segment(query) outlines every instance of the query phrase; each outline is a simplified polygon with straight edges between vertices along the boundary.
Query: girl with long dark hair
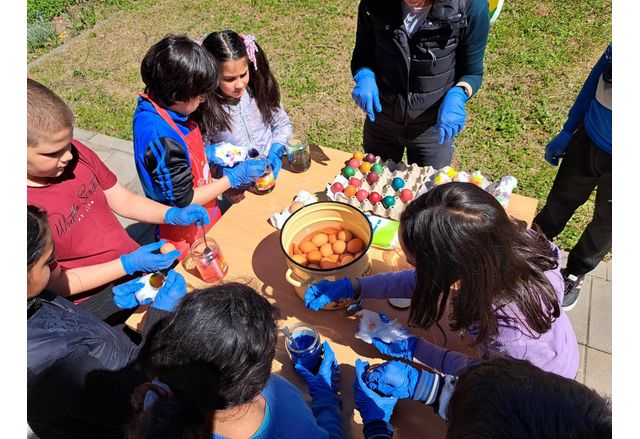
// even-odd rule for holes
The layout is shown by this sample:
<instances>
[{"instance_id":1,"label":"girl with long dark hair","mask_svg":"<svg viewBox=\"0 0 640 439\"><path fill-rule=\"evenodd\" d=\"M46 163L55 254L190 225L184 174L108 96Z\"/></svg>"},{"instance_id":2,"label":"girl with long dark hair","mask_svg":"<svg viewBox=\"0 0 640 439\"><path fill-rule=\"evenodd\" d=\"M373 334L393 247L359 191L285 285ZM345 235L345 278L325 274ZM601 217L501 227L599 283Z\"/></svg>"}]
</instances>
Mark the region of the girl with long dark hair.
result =
<instances>
[{"instance_id":1,"label":"girl with long dark hair","mask_svg":"<svg viewBox=\"0 0 640 439\"><path fill-rule=\"evenodd\" d=\"M449 326L452 331L469 334L482 359L503 355L528 360L542 369L572 378L577 374L579 357L576 337L568 317L560 307L564 291L559 250L541 234L527 228L524 222L509 218L505 211L493 196L473 184L453 182L436 187L416 199L406 207L400 218L400 241L407 260L416 269L332 282L324 281L307 288L305 302L307 307L316 310L333 301L345 298L411 298L409 326L429 329L438 323L450 302ZM463 355L447 350L414 336L389 344L375 338L373 342L382 353L411 360L416 359L442 372L453 374L474 361Z\"/></svg>"},{"instance_id":2,"label":"girl with long dark hair","mask_svg":"<svg viewBox=\"0 0 640 439\"><path fill-rule=\"evenodd\" d=\"M207 152L211 162L217 144L225 142L238 146L257 149L261 156L267 157L276 177L282 166L281 159L284 153L286 142L292 131L292 126L288 116L280 102L281 98L278 83L270 68L266 54L253 35L242 35L230 30L210 33L201 44L215 59L220 75L220 80L214 95L201 110L202 113L211 112L204 127L205 135L205 144L214 144ZM216 103L210 103L212 98Z\"/></svg>"}]
</instances>

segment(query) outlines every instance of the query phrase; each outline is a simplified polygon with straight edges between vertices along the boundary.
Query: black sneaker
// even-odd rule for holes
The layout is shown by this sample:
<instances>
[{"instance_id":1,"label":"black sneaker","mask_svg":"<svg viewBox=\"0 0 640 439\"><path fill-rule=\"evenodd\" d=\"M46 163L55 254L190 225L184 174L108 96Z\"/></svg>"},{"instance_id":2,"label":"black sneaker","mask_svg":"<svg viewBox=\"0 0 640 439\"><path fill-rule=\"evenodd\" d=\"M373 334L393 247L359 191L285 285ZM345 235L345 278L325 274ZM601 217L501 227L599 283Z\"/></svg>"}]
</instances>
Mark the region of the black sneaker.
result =
<instances>
[{"instance_id":1,"label":"black sneaker","mask_svg":"<svg viewBox=\"0 0 640 439\"><path fill-rule=\"evenodd\" d=\"M577 276L572 274L566 273L563 269L562 271L565 287L565 292L562 307L566 312L574 308L577 303L578 297L583 286L584 280L585 275L581 275Z\"/></svg>"}]
</instances>

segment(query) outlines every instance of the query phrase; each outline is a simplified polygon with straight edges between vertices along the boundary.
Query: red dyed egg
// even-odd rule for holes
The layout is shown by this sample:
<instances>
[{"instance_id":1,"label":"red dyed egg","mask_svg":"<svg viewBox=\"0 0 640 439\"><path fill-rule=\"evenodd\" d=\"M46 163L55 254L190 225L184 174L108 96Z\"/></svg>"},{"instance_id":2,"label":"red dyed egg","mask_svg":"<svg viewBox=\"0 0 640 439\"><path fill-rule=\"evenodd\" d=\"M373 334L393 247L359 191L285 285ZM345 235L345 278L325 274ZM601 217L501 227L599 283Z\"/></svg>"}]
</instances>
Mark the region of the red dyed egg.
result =
<instances>
[{"instance_id":1,"label":"red dyed egg","mask_svg":"<svg viewBox=\"0 0 640 439\"><path fill-rule=\"evenodd\" d=\"M357 188L360 188L362 184L362 181L359 179L354 177L349 179L348 183L353 186Z\"/></svg>"},{"instance_id":2,"label":"red dyed egg","mask_svg":"<svg viewBox=\"0 0 640 439\"><path fill-rule=\"evenodd\" d=\"M374 185L378 181L380 177L379 174L378 174L374 172L369 172L367 175L366 179L367 181L370 185Z\"/></svg>"},{"instance_id":3,"label":"red dyed egg","mask_svg":"<svg viewBox=\"0 0 640 439\"><path fill-rule=\"evenodd\" d=\"M368 198L371 203L375 205L376 203L381 201L382 197L378 192L371 192L368 197Z\"/></svg>"},{"instance_id":4,"label":"red dyed egg","mask_svg":"<svg viewBox=\"0 0 640 439\"><path fill-rule=\"evenodd\" d=\"M371 153L367 153L364 157L364 161L371 163L373 163L377 160L376 159L375 155Z\"/></svg>"},{"instance_id":5,"label":"red dyed egg","mask_svg":"<svg viewBox=\"0 0 640 439\"><path fill-rule=\"evenodd\" d=\"M343 191L344 190L344 186L339 182L335 182L331 187L331 191L335 194Z\"/></svg>"},{"instance_id":6,"label":"red dyed egg","mask_svg":"<svg viewBox=\"0 0 640 439\"><path fill-rule=\"evenodd\" d=\"M414 196L413 192L409 189L403 189L400 193L400 198L403 203L406 203L410 201L414 198Z\"/></svg>"},{"instance_id":7,"label":"red dyed egg","mask_svg":"<svg viewBox=\"0 0 640 439\"><path fill-rule=\"evenodd\" d=\"M356 195L355 195L358 201L361 202L368 198L369 194L366 190L362 189L358 191L357 191Z\"/></svg>"}]
</instances>

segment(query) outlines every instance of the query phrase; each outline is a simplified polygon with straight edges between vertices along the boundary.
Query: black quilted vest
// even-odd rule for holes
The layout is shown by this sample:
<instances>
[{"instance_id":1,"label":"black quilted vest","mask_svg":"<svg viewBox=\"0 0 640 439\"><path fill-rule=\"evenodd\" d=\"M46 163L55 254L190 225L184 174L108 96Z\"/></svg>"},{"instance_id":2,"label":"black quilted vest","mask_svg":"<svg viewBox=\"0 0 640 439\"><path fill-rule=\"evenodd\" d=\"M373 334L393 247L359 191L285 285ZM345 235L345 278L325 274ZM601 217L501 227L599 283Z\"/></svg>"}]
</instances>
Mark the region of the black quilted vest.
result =
<instances>
[{"instance_id":1,"label":"black quilted vest","mask_svg":"<svg viewBox=\"0 0 640 439\"><path fill-rule=\"evenodd\" d=\"M375 51L376 64L374 69L384 113L398 123L417 122L436 118L440 100L444 95L456 82L456 50L467 26L466 12L472 0L435 0L423 25L409 37L403 27L401 1L376 0L367 2L366 12L372 23L376 42Z\"/></svg>"}]
</instances>

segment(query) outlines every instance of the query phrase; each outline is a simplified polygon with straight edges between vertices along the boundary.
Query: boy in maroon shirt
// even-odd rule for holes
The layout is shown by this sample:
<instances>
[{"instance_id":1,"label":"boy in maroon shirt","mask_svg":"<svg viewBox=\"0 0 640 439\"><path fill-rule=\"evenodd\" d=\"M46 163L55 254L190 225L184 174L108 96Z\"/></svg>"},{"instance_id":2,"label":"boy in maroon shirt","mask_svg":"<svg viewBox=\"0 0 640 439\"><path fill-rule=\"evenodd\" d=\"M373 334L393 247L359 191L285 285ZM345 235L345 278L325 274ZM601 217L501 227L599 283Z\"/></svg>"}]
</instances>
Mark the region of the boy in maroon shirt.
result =
<instances>
[{"instance_id":1,"label":"boy in maroon shirt","mask_svg":"<svg viewBox=\"0 0 640 439\"><path fill-rule=\"evenodd\" d=\"M154 224L188 225L200 221L209 222L206 210L197 204L181 208L167 206L133 193L120 184L115 176L92 150L72 138L74 117L68 106L52 91L35 81L28 79L27 146L27 201L47 211L49 224L52 230L57 265L52 271L48 288L62 295L75 294L103 286L121 277L139 272L150 272L169 267L181 253L175 250L165 254L158 253L163 241L139 247L129 236L113 213L138 221Z\"/></svg>"}]
</instances>

